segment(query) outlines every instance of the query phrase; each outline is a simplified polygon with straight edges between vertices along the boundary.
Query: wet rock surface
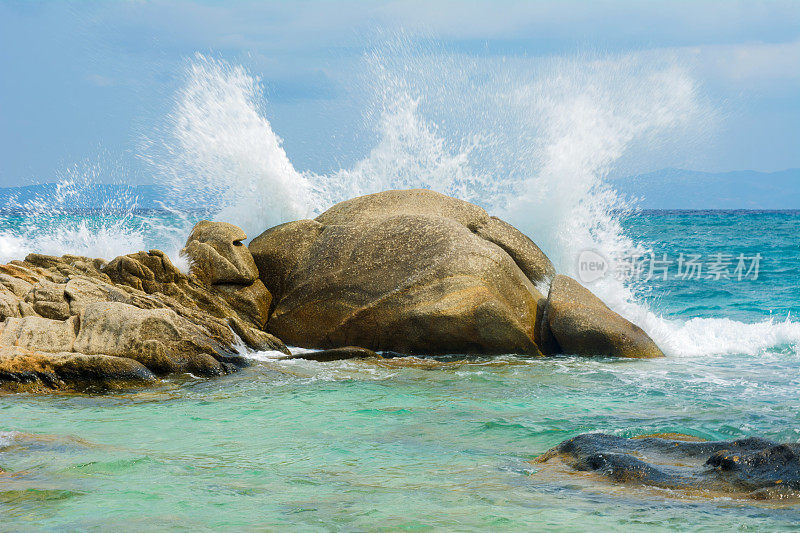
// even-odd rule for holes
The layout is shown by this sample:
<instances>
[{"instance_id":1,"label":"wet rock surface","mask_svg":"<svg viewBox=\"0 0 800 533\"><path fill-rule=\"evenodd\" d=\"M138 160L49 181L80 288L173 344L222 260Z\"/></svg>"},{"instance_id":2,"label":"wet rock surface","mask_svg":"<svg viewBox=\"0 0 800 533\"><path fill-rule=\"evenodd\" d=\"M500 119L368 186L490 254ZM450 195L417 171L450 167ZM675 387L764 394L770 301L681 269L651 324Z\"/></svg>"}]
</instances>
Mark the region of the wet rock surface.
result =
<instances>
[{"instance_id":1,"label":"wet rock surface","mask_svg":"<svg viewBox=\"0 0 800 533\"><path fill-rule=\"evenodd\" d=\"M49 390L69 390L91 392L101 392L125 387L146 385L156 381L155 375L144 365L130 358L96 354L92 355L72 352L59 352L51 353L34 351L19 347L2 348L0 359L0 383L4 391L19 392L43 392Z\"/></svg>"},{"instance_id":2,"label":"wet rock surface","mask_svg":"<svg viewBox=\"0 0 800 533\"><path fill-rule=\"evenodd\" d=\"M800 497L800 443L782 444L756 437L727 441L690 441L680 436L650 436L629 439L601 433L592 433L577 436L562 443L543 454L534 462L546 468L534 475L546 477L554 473L547 466L561 465L577 473L591 473L609 483L645 486L704 494L710 497L721 495L741 496L754 499L783 499Z\"/></svg>"},{"instance_id":3,"label":"wet rock surface","mask_svg":"<svg viewBox=\"0 0 800 533\"><path fill-rule=\"evenodd\" d=\"M381 355L371 350L358 347L350 346L325 350L296 353L286 358L289 359L302 359L323 362L335 361L353 359L374 359L381 358Z\"/></svg>"}]
</instances>

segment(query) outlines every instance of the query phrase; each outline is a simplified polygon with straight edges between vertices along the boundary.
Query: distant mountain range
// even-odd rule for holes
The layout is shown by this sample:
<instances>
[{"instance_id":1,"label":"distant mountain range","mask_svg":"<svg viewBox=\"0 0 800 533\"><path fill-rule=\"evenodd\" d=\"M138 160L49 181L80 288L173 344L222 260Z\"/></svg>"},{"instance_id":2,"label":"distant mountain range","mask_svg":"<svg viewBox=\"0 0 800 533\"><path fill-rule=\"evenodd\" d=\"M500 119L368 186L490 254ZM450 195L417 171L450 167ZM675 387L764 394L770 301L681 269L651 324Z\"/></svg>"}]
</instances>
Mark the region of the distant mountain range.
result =
<instances>
[{"instance_id":1,"label":"distant mountain range","mask_svg":"<svg viewBox=\"0 0 800 533\"><path fill-rule=\"evenodd\" d=\"M647 209L800 209L800 168L789 169L777 172L767 173L752 171L736 171L721 173L711 173L669 168L646 174L618 179L611 181L617 191L627 196L639 199L638 206Z\"/></svg>"},{"instance_id":2,"label":"distant mountain range","mask_svg":"<svg viewBox=\"0 0 800 533\"><path fill-rule=\"evenodd\" d=\"M736 171L721 173L712 173L669 168L650 173L616 179L611 182L622 195L639 200L638 205L645 209L800 209L800 168L768 173L749 171ZM163 188L155 185L139 185L135 186L100 184L96 184L81 188L75 199L71 198L60 207L73 207L90 209L102 207L108 200L123 197L138 197L137 207L146 209L160 207L158 201L165 197ZM39 198L49 200L57 197L57 185L52 183L18 187L0 188L0 209Z\"/></svg>"}]
</instances>

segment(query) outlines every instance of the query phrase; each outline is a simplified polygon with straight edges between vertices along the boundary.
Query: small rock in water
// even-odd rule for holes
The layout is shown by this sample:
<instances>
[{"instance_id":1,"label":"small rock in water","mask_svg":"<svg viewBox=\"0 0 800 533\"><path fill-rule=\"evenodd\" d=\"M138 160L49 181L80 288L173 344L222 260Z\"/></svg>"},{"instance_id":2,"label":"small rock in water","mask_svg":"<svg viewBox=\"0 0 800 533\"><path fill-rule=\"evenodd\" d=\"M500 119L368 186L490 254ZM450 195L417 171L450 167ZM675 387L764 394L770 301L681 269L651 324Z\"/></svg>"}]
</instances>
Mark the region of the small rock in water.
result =
<instances>
[{"instance_id":1,"label":"small rock in water","mask_svg":"<svg viewBox=\"0 0 800 533\"><path fill-rule=\"evenodd\" d=\"M351 359L366 358L381 358L379 354L369 349L350 346L338 348L297 354L284 358L287 359L299 359L312 360L320 362L326 362Z\"/></svg>"}]
</instances>

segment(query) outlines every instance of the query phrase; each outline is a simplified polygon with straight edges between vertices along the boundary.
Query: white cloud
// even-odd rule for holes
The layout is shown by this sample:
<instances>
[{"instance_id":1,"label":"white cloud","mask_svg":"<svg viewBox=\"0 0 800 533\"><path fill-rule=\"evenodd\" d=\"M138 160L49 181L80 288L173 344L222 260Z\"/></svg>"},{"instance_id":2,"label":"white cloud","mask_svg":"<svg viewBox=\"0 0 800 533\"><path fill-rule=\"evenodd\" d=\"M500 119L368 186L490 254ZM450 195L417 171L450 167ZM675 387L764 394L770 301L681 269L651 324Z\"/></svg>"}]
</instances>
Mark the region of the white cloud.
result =
<instances>
[{"instance_id":1,"label":"white cloud","mask_svg":"<svg viewBox=\"0 0 800 533\"><path fill-rule=\"evenodd\" d=\"M779 43L750 43L730 45L721 45L701 47L696 49L697 56L710 72L735 83L758 84L768 83L781 80L786 81L800 81L800 40L791 42Z\"/></svg>"}]
</instances>

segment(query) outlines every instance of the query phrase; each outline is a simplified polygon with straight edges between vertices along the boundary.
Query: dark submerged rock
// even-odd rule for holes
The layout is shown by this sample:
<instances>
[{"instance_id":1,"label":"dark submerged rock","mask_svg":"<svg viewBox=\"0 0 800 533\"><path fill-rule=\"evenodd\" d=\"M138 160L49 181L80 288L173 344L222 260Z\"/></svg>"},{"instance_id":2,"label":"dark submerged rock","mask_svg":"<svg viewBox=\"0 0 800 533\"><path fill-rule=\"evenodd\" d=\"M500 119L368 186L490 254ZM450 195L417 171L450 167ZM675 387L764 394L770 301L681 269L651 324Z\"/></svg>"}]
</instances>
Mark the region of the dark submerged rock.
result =
<instances>
[{"instance_id":1,"label":"dark submerged rock","mask_svg":"<svg viewBox=\"0 0 800 533\"><path fill-rule=\"evenodd\" d=\"M672 438L650 437L629 439L601 433L591 433L577 436L562 443L548 451L535 461L540 464L559 462L576 471L591 472L611 482L692 491L704 491L710 494L738 495L759 499L774 497L800 497L800 444L779 444L765 439L754 437L729 441L714 441L694 442Z\"/></svg>"},{"instance_id":2,"label":"dark submerged rock","mask_svg":"<svg viewBox=\"0 0 800 533\"><path fill-rule=\"evenodd\" d=\"M767 488L773 488L779 485L800 492L800 443L778 444L773 444L761 450L741 453L727 449L716 452L707 460L706 464L715 468L719 476L731 483L739 486L746 490L755 490Z\"/></svg>"}]
</instances>

